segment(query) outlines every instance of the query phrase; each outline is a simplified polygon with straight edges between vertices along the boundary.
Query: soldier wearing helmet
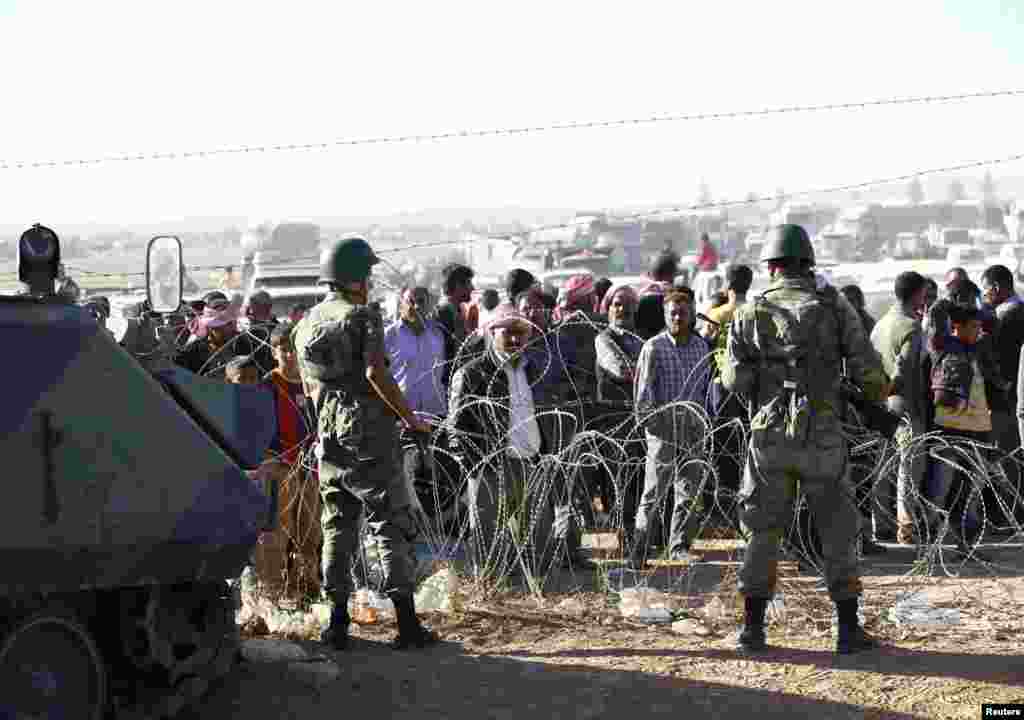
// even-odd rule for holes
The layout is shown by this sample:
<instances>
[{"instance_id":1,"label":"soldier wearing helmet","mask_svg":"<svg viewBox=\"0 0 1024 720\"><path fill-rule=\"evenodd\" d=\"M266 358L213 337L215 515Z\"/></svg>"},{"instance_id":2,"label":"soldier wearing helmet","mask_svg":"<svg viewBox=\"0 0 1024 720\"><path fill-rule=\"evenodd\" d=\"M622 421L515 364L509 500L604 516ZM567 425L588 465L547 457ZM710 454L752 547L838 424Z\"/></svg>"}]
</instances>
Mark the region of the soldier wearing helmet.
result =
<instances>
[{"instance_id":1,"label":"soldier wearing helmet","mask_svg":"<svg viewBox=\"0 0 1024 720\"><path fill-rule=\"evenodd\" d=\"M365 239L351 238L336 243L321 255L320 283L330 286L329 295L302 318L295 330L294 343L302 381L317 413L319 431L317 450L322 501L323 550L322 555L324 590L332 606L330 621L320 639L336 649L346 648L350 619L346 605L352 589L351 564L357 548L361 514L365 513L369 528L380 541L386 592L395 605L399 633L392 646L398 649L423 646L437 641L437 636L420 625L415 613L413 556L410 544L416 533L409 500L393 492L399 475L397 418L414 431L427 433L430 429L415 417L387 366L383 323L379 312L368 306L372 268L379 260Z\"/></svg>"},{"instance_id":2,"label":"soldier wearing helmet","mask_svg":"<svg viewBox=\"0 0 1024 720\"><path fill-rule=\"evenodd\" d=\"M750 400L751 435L739 500L740 519L749 543L739 578L739 592L745 596L745 622L737 643L742 652L766 649L764 622L766 606L775 592L779 544L790 523L797 493L804 492L822 537L826 584L837 609L839 624L836 650L843 654L874 647L875 642L858 624L858 604L861 591L854 541L859 529L859 518L847 477L847 448L841 425L844 413L841 379L842 365L871 401L882 402L888 394L887 380L854 308L832 286L819 287L813 274L814 252L806 231L798 225L780 225L766 238L761 257L772 278L769 287L755 300L738 308L729 329L727 360L721 372L724 387Z\"/></svg>"}]
</instances>

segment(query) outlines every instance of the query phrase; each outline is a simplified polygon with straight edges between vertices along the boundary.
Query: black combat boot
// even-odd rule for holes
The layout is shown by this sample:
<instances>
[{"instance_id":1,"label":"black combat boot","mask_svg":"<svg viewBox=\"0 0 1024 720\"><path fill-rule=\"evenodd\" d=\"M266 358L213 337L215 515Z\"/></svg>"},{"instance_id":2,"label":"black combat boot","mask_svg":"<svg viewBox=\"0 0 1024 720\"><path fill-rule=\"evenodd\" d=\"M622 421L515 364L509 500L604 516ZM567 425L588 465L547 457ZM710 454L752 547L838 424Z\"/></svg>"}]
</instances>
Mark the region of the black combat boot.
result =
<instances>
[{"instance_id":1,"label":"black combat boot","mask_svg":"<svg viewBox=\"0 0 1024 720\"><path fill-rule=\"evenodd\" d=\"M437 643L439 639L437 634L423 627L416 616L414 599L413 595L392 596L392 600L395 608L398 628L398 636L391 642L391 647L396 650L406 650L414 647L421 648Z\"/></svg>"},{"instance_id":2,"label":"black combat boot","mask_svg":"<svg viewBox=\"0 0 1024 720\"><path fill-rule=\"evenodd\" d=\"M865 650L870 650L878 647L877 640L865 632L859 623L858 612L858 598L836 602L838 625L836 648L837 654L850 654Z\"/></svg>"},{"instance_id":3,"label":"black combat boot","mask_svg":"<svg viewBox=\"0 0 1024 720\"><path fill-rule=\"evenodd\" d=\"M744 625L740 632L737 642L737 649L741 652L757 652L767 649L765 626L765 616L768 603L768 599L745 597L744 608Z\"/></svg>"},{"instance_id":4,"label":"black combat boot","mask_svg":"<svg viewBox=\"0 0 1024 720\"><path fill-rule=\"evenodd\" d=\"M332 608L329 624L321 633L320 642L329 646L335 650L342 651L347 649L349 637L348 632L350 621L346 602L335 603Z\"/></svg>"}]
</instances>

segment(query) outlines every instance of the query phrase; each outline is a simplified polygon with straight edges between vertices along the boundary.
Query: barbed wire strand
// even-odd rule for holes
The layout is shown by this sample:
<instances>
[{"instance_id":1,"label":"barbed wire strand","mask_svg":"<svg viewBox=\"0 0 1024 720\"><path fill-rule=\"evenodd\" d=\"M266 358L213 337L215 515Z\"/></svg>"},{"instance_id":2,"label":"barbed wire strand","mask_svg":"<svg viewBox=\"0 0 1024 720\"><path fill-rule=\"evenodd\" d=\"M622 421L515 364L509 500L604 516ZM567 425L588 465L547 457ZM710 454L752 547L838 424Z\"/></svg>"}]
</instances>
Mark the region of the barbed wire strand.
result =
<instances>
[{"instance_id":1,"label":"barbed wire strand","mask_svg":"<svg viewBox=\"0 0 1024 720\"><path fill-rule=\"evenodd\" d=\"M559 590L556 575L569 574L572 585L585 579L610 593L637 589L657 595L654 574L661 572L668 592L692 596L692 568L646 548L647 569L630 571L623 566L633 547L625 520L638 513L637 500L629 494L644 485L643 419L630 411L609 423L569 403L538 407L533 418L553 432L550 448L518 478L508 472L505 449L511 429L496 420L508 416L508 405L490 397L472 397L461 411L480 414L482 437L458 430L483 451L475 460L452 452L439 422L420 453L425 472L422 478L406 477L418 507L417 523L431 558L450 558L466 551L465 576L472 590L492 598L514 575L522 574L527 592L537 597ZM1018 550L1020 491L1007 477L1007 468L1023 469L1019 459L985 443L930 432L889 442L862 425L854 413L843 425L854 469L842 490L849 495L848 510L895 527L901 519L893 513L891 487L887 504L875 490L894 481L898 466L911 464L915 456L923 456L940 472L964 475L965 485L937 498L913 483L906 501L912 512L914 539L908 544L888 546L904 567L887 571L900 577L893 591L877 586L864 598L865 614L873 624L885 620L900 626L882 611L894 611L939 579L951 586L969 571L995 582L1015 570L1008 559ZM738 475L727 481L717 473L723 459L735 455L710 434L737 426L736 470L742 467L750 437L740 421L709 416L699 403L676 401L660 410L693 427L692 441L677 445L672 476L698 469L692 495L712 495L714 507L692 507L698 541L742 546L743 532L737 521ZM787 528L783 557L799 561L803 575L819 576L818 586L808 585L780 570L777 597L786 596L772 605L771 622L803 633L829 628L834 612L822 583L822 560L812 528L795 521ZM552 504L567 512L578 531L601 532L622 539L610 556L593 559L588 569L569 561L567 538L552 522ZM480 474L490 478L498 507L492 528L465 517L457 502L467 489L466 478ZM355 573L358 586L382 591L384 578L380 554L367 537ZM595 482L601 474L609 481L611 512L601 521L580 504L600 488ZM701 591L705 600L735 598L734 579L725 576L717 589ZM982 534L970 540L958 501L971 504ZM957 590L953 602L971 616L984 615L986 608ZM295 542L319 517L312 505L290 535ZM661 493L656 512L661 539L671 521ZM308 471L316 466L308 447L293 466ZM989 491L1000 501L995 508L978 501ZM295 567L291 586L298 586L304 569ZM588 326L594 323L584 318L567 323ZM423 578L437 567L428 563L423 569ZM557 336L565 327L541 330ZM406 442L402 455L417 451ZM316 553L307 545L306 555L313 561ZM729 624L729 617L720 617L716 624ZM460 351L473 352L467 340ZM1006 585L1007 598L1012 599L1012 586ZM603 581L583 574L594 571Z\"/></svg>"},{"instance_id":2,"label":"barbed wire strand","mask_svg":"<svg viewBox=\"0 0 1024 720\"><path fill-rule=\"evenodd\" d=\"M777 107L749 110L707 112L683 114L658 114L648 116L607 120L591 120L528 126L453 131L364 138L349 138L318 142L255 145L187 151L140 152L89 158L32 161L0 160L0 170L11 170L85 166L107 163L189 159L253 153L308 151L357 146L435 142L459 139L535 134L569 130L604 129L665 123L723 120L789 114L857 110L889 106L944 103L949 102L1024 96L1023 89L955 94L880 99L863 101Z\"/></svg>"},{"instance_id":3,"label":"barbed wire strand","mask_svg":"<svg viewBox=\"0 0 1024 720\"><path fill-rule=\"evenodd\" d=\"M639 220L711 209L758 204L764 202L777 202L811 195L836 193L907 181L914 178L1010 163L1024 160L1024 152L1000 158L983 160L936 168L927 169L900 175L832 186L738 200L729 200L670 207L613 216L615 221ZM464 245L471 240L461 239L404 245L400 247L374 249L377 254L395 253L415 250ZM68 266L73 272L94 277L143 277L145 272L113 273ZM522 230L522 235L550 230L571 228L575 224L571 222L535 226ZM222 270L225 264L204 266L185 266L188 271L194 272ZM517 233L483 235L481 238L494 240L505 239ZM309 257L292 258L289 262L316 262L320 257ZM16 271L8 271L0 276L16 275Z\"/></svg>"},{"instance_id":4,"label":"barbed wire strand","mask_svg":"<svg viewBox=\"0 0 1024 720\"><path fill-rule=\"evenodd\" d=\"M860 182L758 197L739 200L718 201L644 211L613 216L615 221L638 220L710 209L758 204L764 202L775 202L812 195L834 193L860 189L910 180L917 177L939 174L1014 162L1024 159L1024 153L1019 153L1002 158L983 160L938 168L926 169L912 173ZM465 244L465 240L409 245L398 248L385 248L374 251L378 253L395 252L460 244ZM523 234L574 227L574 222L564 222L531 227L524 230ZM485 235L489 239L503 239L515 233Z\"/></svg>"}]
</instances>

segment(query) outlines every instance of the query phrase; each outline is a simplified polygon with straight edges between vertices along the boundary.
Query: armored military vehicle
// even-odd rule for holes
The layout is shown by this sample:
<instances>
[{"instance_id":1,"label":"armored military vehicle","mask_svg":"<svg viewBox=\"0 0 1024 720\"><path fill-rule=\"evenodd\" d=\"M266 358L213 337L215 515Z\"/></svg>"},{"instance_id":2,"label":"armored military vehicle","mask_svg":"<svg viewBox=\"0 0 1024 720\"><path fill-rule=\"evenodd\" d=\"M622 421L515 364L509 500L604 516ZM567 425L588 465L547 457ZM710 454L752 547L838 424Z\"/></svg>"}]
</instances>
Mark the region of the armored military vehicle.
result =
<instances>
[{"instance_id":1,"label":"armored military vehicle","mask_svg":"<svg viewBox=\"0 0 1024 720\"><path fill-rule=\"evenodd\" d=\"M0 523L0 718L171 717L230 669L237 654L236 601L229 579L239 577L257 540L276 510L245 469L257 466L265 431L255 443L239 441L240 424L218 409L244 402L228 395L246 389L221 383L222 390L192 389L189 378L156 364L147 368L102 330L91 313L55 292L60 256L59 238L51 229L36 225L20 237L19 277L28 289L21 295L0 297L0 337L5 338L2 368L4 399L0 413L0 451L6 480ZM182 282L181 245L176 238L154 238L147 261L161 255L159 271L147 272L149 309L159 330L162 315L179 310Z\"/></svg>"}]
</instances>

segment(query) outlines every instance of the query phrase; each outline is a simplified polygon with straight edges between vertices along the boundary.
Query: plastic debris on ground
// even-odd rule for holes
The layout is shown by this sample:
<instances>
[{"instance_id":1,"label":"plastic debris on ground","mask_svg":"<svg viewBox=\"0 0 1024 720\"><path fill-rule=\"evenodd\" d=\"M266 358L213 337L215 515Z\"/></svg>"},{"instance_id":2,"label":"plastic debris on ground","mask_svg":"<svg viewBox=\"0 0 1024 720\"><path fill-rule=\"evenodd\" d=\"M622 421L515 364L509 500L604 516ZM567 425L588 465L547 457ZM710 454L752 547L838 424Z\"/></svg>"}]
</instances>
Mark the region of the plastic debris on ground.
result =
<instances>
[{"instance_id":1,"label":"plastic debris on ground","mask_svg":"<svg viewBox=\"0 0 1024 720\"><path fill-rule=\"evenodd\" d=\"M421 585L415 596L416 608L418 612L429 612L434 611L448 613L454 611L453 602L456 598L459 587L459 579L457 573L451 568L442 568L425 580Z\"/></svg>"},{"instance_id":2,"label":"plastic debris on ground","mask_svg":"<svg viewBox=\"0 0 1024 720\"><path fill-rule=\"evenodd\" d=\"M394 607L392 602L384 595L376 591L365 588L360 588L349 598L349 615L353 622L369 625L394 618Z\"/></svg>"},{"instance_id":3,"label":"plastic debris on ground","mask_svg":"<svg viewBox=\"0 0 1024 720\"><path fill-rule=\"evenodd\" d=\"M625 618L645 623L668 623L672 621L673 615L670 596L664 592L644 587L634 587L620 591L620 613Z\"/></svg>"},{"instance_id":4,"label":"plastic debris on ground","mask_svg":"<svg viewBox=\"0 0 1024 720\"><path fill-rule=\"evenodd\" d=\"M959 625L961 621L960 610L955 608L940 608L935 606L923 599L905 599L899 601L889 609L888 620L899 626L930 627Z\"/></svg>"},{"instance_id":5,"label":"plastic debris on ground","mask_svg":"<svg viewBox=\"0 0 1024 720\"><path fill-rule=\"evenodd\" d=\"M701 637L705 637L711 634L711 630L705 626L702 622L696 619L689 618L685 618L672 623L671 630L675 633L682 635L695 635Z\"/></svg>"},{"instance_id":6,"label":"plastic debris on ground","mask_svg":"<svg viewBox=\"0 0 1024 720\"><path fill-rule=\"evenodd\" d=\"M242 592L242 608L236 614L236 621L240 626L249 628L258 627L270 634L290 635L308 637L315 635L320 627L319 621L315 614L295 609L282 608L266 598L255 597Z\"/></svg>"}]
</instances>

